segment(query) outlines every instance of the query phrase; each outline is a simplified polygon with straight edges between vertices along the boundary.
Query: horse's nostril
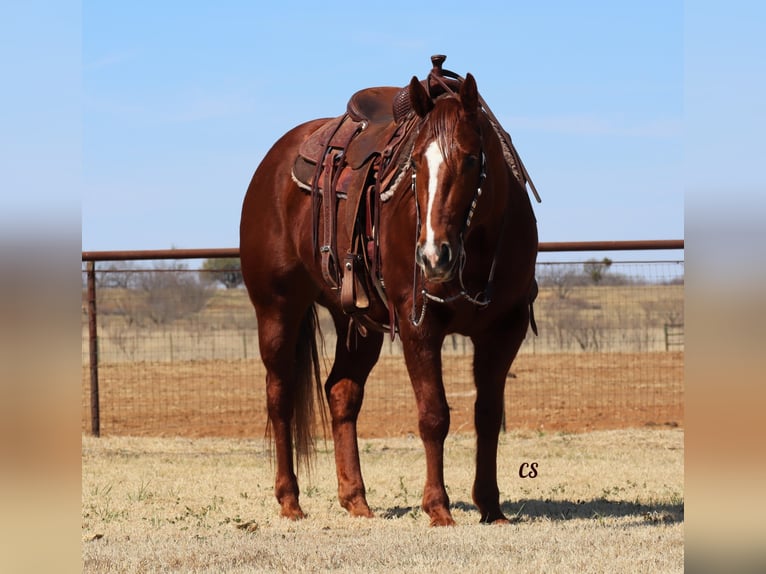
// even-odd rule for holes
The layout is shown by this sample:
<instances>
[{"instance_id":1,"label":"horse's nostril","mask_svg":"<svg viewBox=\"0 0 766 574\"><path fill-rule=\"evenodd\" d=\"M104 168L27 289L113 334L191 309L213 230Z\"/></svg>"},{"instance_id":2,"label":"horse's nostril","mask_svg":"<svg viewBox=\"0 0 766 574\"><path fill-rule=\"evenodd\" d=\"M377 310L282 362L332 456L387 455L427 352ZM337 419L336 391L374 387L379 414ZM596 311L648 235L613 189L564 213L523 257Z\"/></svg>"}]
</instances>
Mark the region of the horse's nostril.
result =
<instances>
[{"instance_id":1,"label":"horse's nostril","mask_svg":"<svg viewBox=\"0 0 766 574\"><path fill-rule=\"evenodd\" d=\"M432 243L417 246L415 255L416 263L430 276L438 276L442 275L452 267L453 261L453 253L450 244L446 241L441 243L438 247Z\"/></svg>"},{"instance_id":2,"label":"horse's nostril","mask_svg":"<svg viewBox=\"0 0 766 574\"><path fill-rule=\"evenodd\" d=\"M448 243L444 242L441 245L440 255L438 261L439 266L447 266L452 259L452 254L451 249Z\"/></svg>"},{"instance_id":3,"label":"horse's nostril","mask_svg":"<svg viewBox=\"0 0 766 574\"><path fill-rule=\"evenodd\" d=\"M418 265L423 266L424 262L423 247L419 244L416 249L416 262Z\"/></svg>"}]
</instances>

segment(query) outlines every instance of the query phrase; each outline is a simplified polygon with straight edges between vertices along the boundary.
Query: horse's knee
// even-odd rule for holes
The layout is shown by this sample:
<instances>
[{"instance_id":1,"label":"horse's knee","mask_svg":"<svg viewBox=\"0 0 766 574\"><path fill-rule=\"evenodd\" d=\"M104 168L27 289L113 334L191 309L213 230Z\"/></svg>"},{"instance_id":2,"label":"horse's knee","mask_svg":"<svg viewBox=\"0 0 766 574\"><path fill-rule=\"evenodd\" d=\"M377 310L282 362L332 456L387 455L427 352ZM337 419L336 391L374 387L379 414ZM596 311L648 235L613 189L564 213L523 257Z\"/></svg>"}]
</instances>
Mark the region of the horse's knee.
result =
<instances>
[{"instance_id":1,"label":"horse's knee","mask_svg":"<svg viewBox=\"0 0 766 574\"><path fill-rule=\"evenodd\" d=\"M356 420L362 405L364 390L363 386L349 379L343 379L333 382L328 382L325 386L325 391L331 415L334 422L345 422Z\"/></svg>"},{"instance_id":2,"label":"horse's knee","mask_svg":"<svg viewBox=\"0 0 766 574\"><path fill-rule=\"evenodd\" d=\"M474 420L476 432L481 435L489 433L498 434L501 425L503 413L503 405L502 401L492 400L481 400L477 399L474 406Z\"/></svg>"},{"instance_id":3,"label":"horse's knee","mask_svg":"<svg viewBox=\"0 0 766 574\"><path fill-rule=\"evenodd\" d=\"M422 438L441 441L443 442L448 433L450 424L450 416L448 407L445 405L436 406L432 405L426 410L419 412L419 431Z\"/></svg>"}]
</instances>

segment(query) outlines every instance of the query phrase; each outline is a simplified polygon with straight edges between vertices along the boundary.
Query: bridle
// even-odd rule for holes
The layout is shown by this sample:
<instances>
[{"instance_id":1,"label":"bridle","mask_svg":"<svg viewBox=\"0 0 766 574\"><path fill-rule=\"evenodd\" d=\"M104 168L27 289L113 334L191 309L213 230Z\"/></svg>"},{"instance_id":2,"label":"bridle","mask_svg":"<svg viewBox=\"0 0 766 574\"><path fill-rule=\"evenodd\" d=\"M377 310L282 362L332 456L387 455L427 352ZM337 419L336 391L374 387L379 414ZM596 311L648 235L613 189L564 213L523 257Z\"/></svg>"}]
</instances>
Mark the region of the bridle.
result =
<instances>
[{"instance_id":1,"label":"bridle","mask_svg":"<svg viewBox=\"0 0 766 574\"><path fill-rule=\"evenodd\" d=\"M464 236L471 224L475 210L482 193L482 186L486 178L486 158L482 148L481 153L481 173L477 187L459 238L459 258L457 262L457 279L460 291L448 297L442 297L429 293L425 284L420 291L422 298L422 305L419 315L416 311L418 276L419 265L416 258L414 266L411 323L417 327L424 321L428 301L443 304L448 304L461 299L465 300L481 309L486 308L492 300L492 290L497 261L507 226L509 207L505 209L498 239L485 287L475 295L469 295L463 279L463 273L467 258L464 246ZM503 128L481 95L477 94L481 112L485 115L500 142L504 159L515 178L525 190L528 186L539 204L541 199L526 169L511 140L510 136ZM433 56L434 69L428 74L429 87L432 81L443 89L444 93L456 93L456 89L444 79L449 78L460 84L465 80L456 73L441 69L445 56ZM420 207L417 199L416 174L413 169L411 186L415 200L417 217L416 249L421 226Z\"/></svg>"},{"instance_id":2,"label":"bridle","mask_svg":"<svg viewBox=\"0 0 766 574\"><path fill-rule=\"evenodd\" d=\"M441 304L448 304L458 300L465 300L481 309L487 307L492 299L492 289L498 255L502 245L504 232L506 226L508 209L504 213L500 233L493 257L487 281L485 287L475 295L470 295L463 280L463 273L467 258L464 246L464 237L470 227L479 200L482 194L482 186L486 178L486 157L482 148L480 153L481 161L481 169L479 181L459 236L459 251L456 276L461 291L448 297L442 297L429 293L425 284L420 291L423 299L422 305L419 315L416 311L417 291L419 275L425 275L416 260L414 264L412 310L410 321L416 328L423 322L426 312L428 300ZM416 207L416 235L415 248L416 250L421 228L421 218L416 186L417 174L413 169L411 177L411 185Z\"/></svg>"}]
</instances>

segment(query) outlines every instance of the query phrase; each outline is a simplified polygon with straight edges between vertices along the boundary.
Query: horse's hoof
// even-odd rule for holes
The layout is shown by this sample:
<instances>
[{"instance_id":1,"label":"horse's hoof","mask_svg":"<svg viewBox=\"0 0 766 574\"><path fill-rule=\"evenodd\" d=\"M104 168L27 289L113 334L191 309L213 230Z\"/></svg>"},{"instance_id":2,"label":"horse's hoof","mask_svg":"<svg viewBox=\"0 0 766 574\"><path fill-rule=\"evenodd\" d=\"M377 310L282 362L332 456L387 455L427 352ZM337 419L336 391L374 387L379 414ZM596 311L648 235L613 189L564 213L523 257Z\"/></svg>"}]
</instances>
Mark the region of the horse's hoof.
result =
<instances>
[{"instance_id":1,"label":"horse's hoof","mask_svg":"<svg viewBox=\"0 0 766 574\"><path fill-rule=\"evenodd\" d=\"M510 524L510 522L502 513L498 512L499 513L494 513L485 515L481 517L480 523L485 524L492 524L497 525Z\"/></svg>"},{"instance_id":2,"label":"horse's hoof","mask_svg":"<svg viewBox=\"0 0 766 574\"><path fill-rule=\"evenodd\" d=\"M375 516L374 515L365 501L362 501L354 503L348 503L344 505L350 516L357 517L371 518Z\"/></svg>"},{"instance_id":3,"label":"horse's hoof","mask_svg":"<svg viewBox=\"0 0 766 574\"><path fill-rule=\"evenodd\" d=\"M291 520L300 520L306 518L306 515L299 506L292 506L288 507L282 507L280 515Z\"/></svg>"},{"instance_id":4,"label":"horse's hoof","mask_svg":"<svg viewBox=\"0 0 766 574\"><path fill-rule=\"evenodd\" d=\"M368 509L366 512L350 512L350 515L354 517L365 518L374 518L374 515L372 511Z\"/></svg>"},{"instance_id":5,"label":"horse's hoof","mask_svg":"<svg viewBox=\"0 0 766 574\"><path fill-rule=\"evenodd\" d=\"M430 526L432 527L451 526L455 526L456 524L455 520L451 517L452 516L448 514L434 517L433 516L430 522Z\"/></svg>"}]
</instances>

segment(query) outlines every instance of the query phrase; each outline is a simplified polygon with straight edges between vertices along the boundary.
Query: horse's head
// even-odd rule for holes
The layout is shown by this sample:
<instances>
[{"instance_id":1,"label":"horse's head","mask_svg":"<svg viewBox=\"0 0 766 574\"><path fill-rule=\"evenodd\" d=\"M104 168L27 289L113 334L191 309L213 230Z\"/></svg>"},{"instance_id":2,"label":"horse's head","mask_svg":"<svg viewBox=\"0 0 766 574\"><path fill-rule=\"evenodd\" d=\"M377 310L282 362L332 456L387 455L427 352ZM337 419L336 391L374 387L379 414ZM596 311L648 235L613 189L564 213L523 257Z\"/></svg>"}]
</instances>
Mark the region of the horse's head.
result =
<instances>
[{"instance_id":1,"label":"horse's head","mask_svg":"<svg viewBox=\"0 0 766 574\"><path fill-rule=\"evenodd\" d=\"M483 178L484 161L479 116L478 94L475 79L468 73L456 96L446 96L433 101L416 77L412 79L409 89L412 108L423 121L411 154L411 164L420 225L415 259L429 281L446 282L453 277L462 247L462 236Z\"/></svg>"}]
</instances>

